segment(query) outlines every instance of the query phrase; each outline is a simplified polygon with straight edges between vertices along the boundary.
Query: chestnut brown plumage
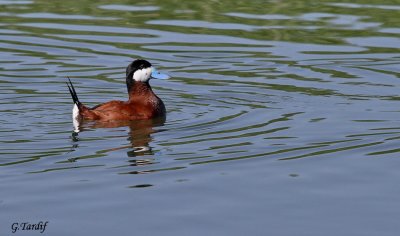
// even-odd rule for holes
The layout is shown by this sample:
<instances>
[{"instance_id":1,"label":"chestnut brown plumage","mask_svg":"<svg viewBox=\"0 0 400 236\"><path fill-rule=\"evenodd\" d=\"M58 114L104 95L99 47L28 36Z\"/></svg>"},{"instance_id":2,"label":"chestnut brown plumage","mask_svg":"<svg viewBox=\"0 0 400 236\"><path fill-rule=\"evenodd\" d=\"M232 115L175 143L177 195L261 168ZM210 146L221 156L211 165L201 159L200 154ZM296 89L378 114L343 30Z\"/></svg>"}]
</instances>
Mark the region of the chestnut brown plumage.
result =
<instances>
[{"instance_id":1,"label":"chestnut brown plumage","mask_svg":"<svg viewBox=\"0 0 400 236\"><path fill-rule=\"evenodd\" d=\"M152 68L150 63L148 61L139 59L134 61L128 65L126 72L126 81L129 98L127 101L119 101L115 100L104 103L91 108L87 107L79 101L76 91L70 80L67 84L72 98L78 112L76 119L109 121L114 120L139 120L150 119L158 117L162 117L166 115L165 105L159 97L155 95L149 83Z\"/></svg>"}]
</instances>

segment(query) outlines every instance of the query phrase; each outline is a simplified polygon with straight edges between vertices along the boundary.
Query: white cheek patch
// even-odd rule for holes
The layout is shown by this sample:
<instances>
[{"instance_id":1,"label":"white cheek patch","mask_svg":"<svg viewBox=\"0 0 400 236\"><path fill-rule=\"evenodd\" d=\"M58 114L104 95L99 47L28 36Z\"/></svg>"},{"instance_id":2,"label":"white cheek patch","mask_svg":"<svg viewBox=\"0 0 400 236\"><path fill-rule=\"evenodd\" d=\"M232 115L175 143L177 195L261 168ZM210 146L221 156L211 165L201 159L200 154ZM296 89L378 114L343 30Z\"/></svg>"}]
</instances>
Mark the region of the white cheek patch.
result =
<instances>
[{"instance_id":1,"label":"white cheek patch","mask_svg":"<svg viewBox=\"0 0 400 236\"><path fill-rule=\"evenodd\" d=\"M145 82L149 80L151 76L152 71L152 67L148 67L150 68L146 68L139 70L135 71L133 75L133 80L143 82Z\"/></svg>"}]
</instances>

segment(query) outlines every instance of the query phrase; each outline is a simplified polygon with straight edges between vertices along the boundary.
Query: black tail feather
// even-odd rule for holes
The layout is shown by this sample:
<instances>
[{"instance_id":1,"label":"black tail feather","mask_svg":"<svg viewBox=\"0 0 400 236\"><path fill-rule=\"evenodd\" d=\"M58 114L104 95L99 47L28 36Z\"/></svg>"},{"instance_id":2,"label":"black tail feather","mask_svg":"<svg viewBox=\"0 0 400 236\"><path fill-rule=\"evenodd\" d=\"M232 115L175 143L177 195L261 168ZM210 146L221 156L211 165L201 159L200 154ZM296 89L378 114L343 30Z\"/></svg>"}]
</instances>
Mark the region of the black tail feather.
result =
<instances>
[{"instance_id":1,"label":"black tail feather","mask_svg":"<svg viewBox=\"0 0 400 236\"><path fill-rule=\"evenodd\" d=\"M69 84L67 81L66 83L68 87L70 93L73 100L74 104L77 104L79 106L81 104L79 100L75 89L69 77L67 77L69 81Z\"/></svg>"}]
</instances>

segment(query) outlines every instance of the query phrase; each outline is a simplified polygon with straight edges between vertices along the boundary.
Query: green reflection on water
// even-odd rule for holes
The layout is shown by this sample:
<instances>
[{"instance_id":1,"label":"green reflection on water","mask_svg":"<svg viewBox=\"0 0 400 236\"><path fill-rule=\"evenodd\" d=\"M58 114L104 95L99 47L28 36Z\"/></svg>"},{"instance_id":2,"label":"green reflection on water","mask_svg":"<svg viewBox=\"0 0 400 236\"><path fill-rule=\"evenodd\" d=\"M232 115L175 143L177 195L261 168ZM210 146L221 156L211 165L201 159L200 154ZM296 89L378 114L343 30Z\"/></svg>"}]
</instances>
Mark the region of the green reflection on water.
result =
<instances>
[{"instance_id":1,"label":"green reflection on water","mask_svg":"<svg viewBox=\"0 0 400 236\"><path fill-rule=\"evenodd\" d=\"M111 4L109 1L80 1L74 0L61 2L55 1L38 0L22 9L8 6L1 6L0 11L10 13L0 17L2 23L27 23L32 22L28 13L49 13L60 14L59 18L48 19L35 15L36 22L49 23L67 23L93 25L101 25L96 22L100 21L103 26L142 27L150 20L170 20L199 21L211 23L220 23L241 24L251 26L255 26L257 30L246 31L239 29L230 30L214 29L192 25L185 27L170 25L163 25L147 24L146 28L188 33L215 34L221 34L252 39L331 44L340 44L343 37L356 36L364 36L383 35L376 31L376 27L370 27L351 29L350 25L355 22L350 22L354 18L346 20L346 16L356 17L356 23L377 23L381 27L398 27L400 20L398 16L398 10L389 10L391 5L397 5L399 1L384 1L385 6L389 6L383 9L369 5L369 1L352 1L352 4L360 4L356 9L350 7L334 6L330 0L312 1L263 1L259 0L249 1L235 1L225 0L217 1L154 1L112 1L113 5L122 5L120 10L112 10L100 8L100 6ZM124 10L123 5L132 6L158 6L160 10L150 11L132 11ZM43 34L49 30L36 28L31 33ZM76 15L76 19L63 19L62 15ZM16 29L21 27L13 25L9 25L5 28ZM239 12L246 15L243 16L231 15ZM79 19L79 16L91 16L91 18ZM309 14L318 14L322 13L326 15L315 16ZM344 17L337 21L338 17ZM345 1L333 1L337 2L347 2Z\"/></svg>"}]
</instances>

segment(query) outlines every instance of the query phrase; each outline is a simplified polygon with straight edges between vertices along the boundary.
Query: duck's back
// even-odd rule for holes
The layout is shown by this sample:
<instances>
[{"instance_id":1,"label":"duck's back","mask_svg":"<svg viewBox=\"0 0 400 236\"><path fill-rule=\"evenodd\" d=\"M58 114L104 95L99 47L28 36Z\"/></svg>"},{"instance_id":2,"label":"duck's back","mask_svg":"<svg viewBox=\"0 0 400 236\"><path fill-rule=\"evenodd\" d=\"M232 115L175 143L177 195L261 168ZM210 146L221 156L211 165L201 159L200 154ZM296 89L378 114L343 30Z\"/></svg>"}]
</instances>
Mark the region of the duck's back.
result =
<instances>
[{"instance_id":1,"label":"duck's back","mask_svg":"<svg viewBox=\"0 0 400 236\"><path fill-rule=\"evenodd\" d=\"M81 114L84 119L93 120L134 120L149 119L157 117L165 116L165 107L161 99L157 97L150 99L137 99L126 101L119 101L115 100L104 103L96 106L92 108L83 109Z\"/></svg>"}]
</instances>

